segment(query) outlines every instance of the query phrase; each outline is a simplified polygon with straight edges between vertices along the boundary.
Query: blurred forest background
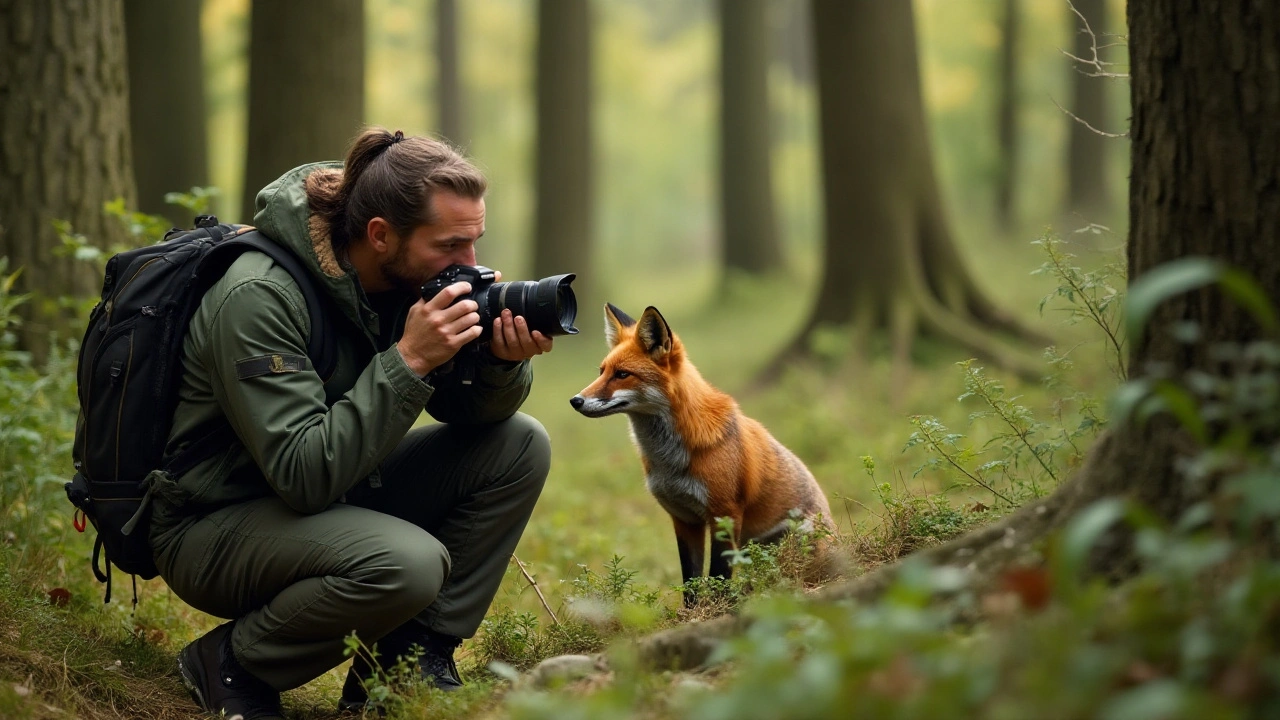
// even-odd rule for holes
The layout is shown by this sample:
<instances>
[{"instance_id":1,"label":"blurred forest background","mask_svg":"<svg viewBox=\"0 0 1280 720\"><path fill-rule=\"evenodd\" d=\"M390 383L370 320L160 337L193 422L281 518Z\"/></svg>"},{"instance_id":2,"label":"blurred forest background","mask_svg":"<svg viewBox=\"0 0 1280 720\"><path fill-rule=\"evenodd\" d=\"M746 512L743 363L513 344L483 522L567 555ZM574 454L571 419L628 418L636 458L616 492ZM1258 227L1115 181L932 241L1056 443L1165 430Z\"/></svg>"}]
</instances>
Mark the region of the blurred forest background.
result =
<instances>
[{"instance_id":1,"label":"blurred forest background","mask_svg":"<svg viewBox=\"0 0 1280 720\"><path fill-rule=\"evenodd\" d=\"M363 123L448 138L475 160L491 180L479 260L516 280L577 271L582 335L557 339L555 352L535 360L535 387L525 409L548 426L554 451L552 476L518 552L546 599L514 563L484 630L464 647L466 671L482 676L492 658L524 667L556 650L597 650L603 641L541 635L536 627L586 594L648 608L609 627L634 633L677 621L679 569L668 517L647 493L624 419L586 420L571 411L567 399L593 379L604 348L599 305L606 300L634 314L651 304L663 311L706 378L729 392L812 467L865 570L995 519L1048 492L1083 458L1104 419L1099 404L1125 377L1114 312L1083 324L1082 295L1063 289L1068 278L1085 278L1104 311L1124 287L1124 239L1128 231L1129 84L1105 73L1127 69L1123 3L1105 0L496 0L117 0L89 5L53 0L46 7L0 2L0 118L0 255L24 271L3 290L32 295L4 312L24 319L8 336L13 350L51 373L39 394L13 394L3 510L9 572L35 587L70 587L73 606L89 621L123 626L150 648L128 650L139 664L157 662L214 622L183 606L158 580L143 584L136 612L120 602L103 609L80 559L90 545L72 531L60 484L70 472L69 429L75 410L68 372L85 304L102 279L86 246L109 249L154 240L156 229L189 224L197 208L243 223L256 190L298 163L339 158ZM292 708L309 717L330 701L300 694ZM991 418L991 409L1024 412L1012 430ZM1097 43L1112 66L1085 64ZM321 686L331 694L343 675L334 670ZM61 53L40 53L46 36Z\"/></svg>"}]
</instances>

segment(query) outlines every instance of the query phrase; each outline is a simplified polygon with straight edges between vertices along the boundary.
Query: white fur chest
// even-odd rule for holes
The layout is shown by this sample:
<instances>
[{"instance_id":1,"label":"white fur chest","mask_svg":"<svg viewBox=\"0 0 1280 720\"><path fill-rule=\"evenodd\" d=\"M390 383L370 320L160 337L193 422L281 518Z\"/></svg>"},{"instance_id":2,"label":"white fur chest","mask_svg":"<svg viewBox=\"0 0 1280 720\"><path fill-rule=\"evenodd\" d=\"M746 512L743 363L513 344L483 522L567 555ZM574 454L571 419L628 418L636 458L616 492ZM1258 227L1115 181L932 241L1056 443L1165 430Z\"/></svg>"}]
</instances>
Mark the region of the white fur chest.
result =
<instances>
[{"instance_id":1,"label":"white fur chest","mask_svg":"<svg viewBox=\"0 0 1280 720\"><path fill-rule=\"evenodd\" d=\"M648 463L647 488L663 508L675 518L688 523L704 523L709 521L708 494L705 483L689 474L690 458L688 451L669 417L665 415L631 415L630 420L633 441Z\"/></svg>"}]
</instances>

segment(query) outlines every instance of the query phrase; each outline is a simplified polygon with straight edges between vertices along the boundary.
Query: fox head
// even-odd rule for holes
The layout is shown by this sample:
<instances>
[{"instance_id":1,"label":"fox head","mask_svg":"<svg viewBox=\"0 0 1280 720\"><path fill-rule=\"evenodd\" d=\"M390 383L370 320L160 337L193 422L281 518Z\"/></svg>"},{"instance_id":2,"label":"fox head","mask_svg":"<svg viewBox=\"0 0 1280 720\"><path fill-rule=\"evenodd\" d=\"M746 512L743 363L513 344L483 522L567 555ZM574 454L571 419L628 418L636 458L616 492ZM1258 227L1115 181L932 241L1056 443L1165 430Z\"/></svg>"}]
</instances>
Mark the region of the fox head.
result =
<instances>
[{"instance_id":1,"label":"fox head","mask_svg":"<svg viewBox=\"0 0 1280 720\"><path fill-rule=\"evenodd\" d=\"M656 308L647 307L638 322L613 305L607 303L604 309L606 338L609 350L600 367L600 376L570 401L574 409L588 417L602 417L618 413L643 414L660 414L670 411L671 388L677 380L684 363L684 351L680 342Z\"/></svg>"}]
</instances>

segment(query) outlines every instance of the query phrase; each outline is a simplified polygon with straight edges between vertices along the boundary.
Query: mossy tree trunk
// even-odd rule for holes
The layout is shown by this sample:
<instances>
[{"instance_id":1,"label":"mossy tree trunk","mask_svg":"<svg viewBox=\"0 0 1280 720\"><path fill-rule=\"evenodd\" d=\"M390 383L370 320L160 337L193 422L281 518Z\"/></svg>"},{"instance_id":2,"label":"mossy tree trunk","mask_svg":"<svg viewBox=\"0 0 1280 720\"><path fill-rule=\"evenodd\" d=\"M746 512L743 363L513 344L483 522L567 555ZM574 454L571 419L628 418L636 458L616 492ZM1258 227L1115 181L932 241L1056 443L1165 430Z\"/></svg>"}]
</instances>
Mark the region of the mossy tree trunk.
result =
<instances>
[{"instance_id":1,"label":"mossy tree trunk","mask_svg":"<svg viewBox=\"0 0 1280 720\"><path fill-rule=\"evenodd\" d=\"M303 7L284 0L258 0L252 4L249 59L248 130L244 183L240 216L245 223L252 220L255 196L264 186L292 168L309 162L343 159L346 148L361 128L364 116L364 75L365 41L363 0L312 0Z\"/></svg>"},{"instance_id":2,"label":"mossy tree trunk","mask_svg":"<svg viewBox=\"0 0 1280 720\"><path fill-rule=\"evenodd\" d=\"M200 20L202 0L124 0L127 41L130 123L131 135L134 139L132 158L140 211L166 217L176 226L189 227L193 218L187 210L165 203L164 196L170 192L185 192L208 183L206 104Z\"/></svg>"},{"instance_id":3,"label":"mossy tree trunk","mask_svg":"<svg viewBox=\"0 0 1280 720\"><path fill-rule=\"evenodd\" d=\"M927 331L1008 369L1035 376L1041 368L1017 349L1002 343L992 331L1040 341L987 298L967 270L950 235L935 177L919 76L912 3L871 0L813 0L812 13L816 39L822 169L825 207L825 245L821 283L816 302L798 337L769 371L776 371L784 360L808 354L810 336L821 326L853 327L860 337L877 330L887 331L895 357L905 365L915 336Z\"/></svg>"},{"instance_id":4,"label":"mossy tree trunk","mask_svg":"<svg viewBox=\"0 0 1280 720\"><path fill-rule=\"evenodd\" d=\"M1250 0L1223 0L1210 13L1196 0L1129 0L1128 15L1132 99L1129 263L1133 279L1168 261L1189 256L1214 257L1250 272L1273 302L1280 297L1280 122L1280 74L1280 4ZM1076 473L1047 499L1030 503L1006 519L920 554L933 564L951 564L969 569L977 586L996 581L1005 567L1038 558L1046 534L1062 527L1081 510L1105 497L1128 497L1142 503L1166 520L1174 520L1212 488L1191 486L1174 466L1196 448L1166 417L1142 424L1119 424L1102 436ZM1240 343L1256 339L1260 332L1250 316L1213 290L1201 290L1170 299L1157 309L1142 336L1131 343L1130 366L1136 378L1158 369L1166 375L1216 367L1210 349L1223 342ZM742 631L752 620L748 617L728 617L651 636L639 644L641 658L658 667L695 667L704 662L720 639ZM874 599L890 585L898 566L886 566L852 581L825 589L820 600ZM1133 568L1124 538L1116 535L1103 544L1092 569L1113 577L1122 577ZM1174 339L1172 327L1187 322L1197 324L1203 336L1191 347Z\"/></svg>"},{"instance_id":5,"label":"mossy tree trunk","mask_svg":"<svg viewBox=\"0 0 1280 720\"><path fill-rule=\"evenodd\" d=\"M83 318L71 318L55 308L51 298L62 295L97 295L102 278L88 265L52 255L60 240L53 223L63 219L94 244L105 247L129 242L123 225L103 212L104 203L120 198L130 205L134 202L128 115L124 14L120 0L85 3L68 0L43 0L22 2L0 2L0 150L0 255L8 256L11 268L24 267L16 291L39 293L22 311L26 322L20 330L19 343L43 359L50 330L71 331Z\"/></svg>"},{"instance_id":6,"label":"mossy tree trunk","mask_svg":"<svg viewBox=\"0 0 1280 720\"><path fill-rule=\"evenodd\" d=\"M462 90L459 49L459 11L457 0L435 0L435 15L437 75L437 97L438 111L437 132L457 147L464 148L469 144L465 129L465 98Z\"/></svg>"},{"instance_id":7,"label":"mossy tree trunk","mask_svg":"<svg viewBox=\"0 0 1280 720\"><path fill-rule=\"evenodd\" d=\"M1107 163L1108 150L1115 139L1104 136L1077 120L1071 118L1068 142L1068 210L1082 213L1087 221L1109 212L1112 202ZM1072 69L1072 96L1068 110L1095 128L1104 129L1110 116L1107 94L1109 79L1092 76L1100 69L1068 59ZM1092 61L1096 48L1114 41L1104 35L1107 25L1107 0L1073 0L1074 7L1081 15L1069 11L1068 16L1073 35L1072 54L1078 58ZM1085 21L1092 33L1086 31Z\"/></svg>"},{"instance_id":8,"label":"mossy tree trunk","mask_svg":"<svg viewBox=\"0 0 1280 720\"><path fill-rule=\"evenodd\" d=\"M1018 98L1018 64L1019 0L1004 0L1001 21L1001 39L998 63L998 97L996 117L996 127L999 157L997 161L996 186L996 213L998 222L1007 230L1013 225L1015 210L1014 192L1018 154L1018 125L1017 120Z\"/></svg>"},{"instance_id":9,"label":"mossy tree trunk","mask_svg":"<svg viewBox=\"0 0 1280 720\"><path fill-rule=\"evenodd\" d=\"M720 68L721 112L720 154L722 261L725 270L757 274L768 273L780 269L782 257L778 244L777 222L773 197L768 73L770 56L768 12L770 0L720 0L721 58Z\"/></svg>"},{"instance_id":10,"label":"mossy tree trunk","mask_svg":"<svg viewBox=\"0 0 1280 720\"><path fill-rule=\"evenodd\" d=\"M592 289L591 260L591 233L593 214L593 149L591 71L591 20L589 0L539 0L536 83L536 197L533 271L536 278L568 272L578 273L574 288L578 295L589 296Z\"/></svg>"}]
</instances>

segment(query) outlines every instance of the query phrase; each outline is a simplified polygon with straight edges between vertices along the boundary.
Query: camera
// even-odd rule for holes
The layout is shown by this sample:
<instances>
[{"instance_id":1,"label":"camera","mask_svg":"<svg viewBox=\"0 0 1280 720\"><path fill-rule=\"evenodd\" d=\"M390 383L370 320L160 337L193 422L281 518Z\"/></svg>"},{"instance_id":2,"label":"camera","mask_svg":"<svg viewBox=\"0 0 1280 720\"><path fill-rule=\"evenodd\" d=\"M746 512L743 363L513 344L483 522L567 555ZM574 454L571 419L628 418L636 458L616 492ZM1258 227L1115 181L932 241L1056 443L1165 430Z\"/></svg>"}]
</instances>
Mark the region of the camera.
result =
<instances>
[{"instance_id":1,"label":"camera","mask_svg":"<svg viewBox=\"0 0 1280 720\"><path fill-rule=\"evenodd\" d=\"M556 275L534 281L495 282L496 274L492 269L483 266L455 265L446 268L420 288L422 296L427 302L445 288L457 282L468 282L471 286L470 293L457 299L471 299L478 304L479 323L483 330L478 342L487 342L492 334L493 319L500 315L503 309L509 309L513 316L523 316L531 331L536 330L547 336L571 335L580 332L574 325L577 311L576 297L570 285L577 275L572 273Z\"/></svg>"}]
</instances>

